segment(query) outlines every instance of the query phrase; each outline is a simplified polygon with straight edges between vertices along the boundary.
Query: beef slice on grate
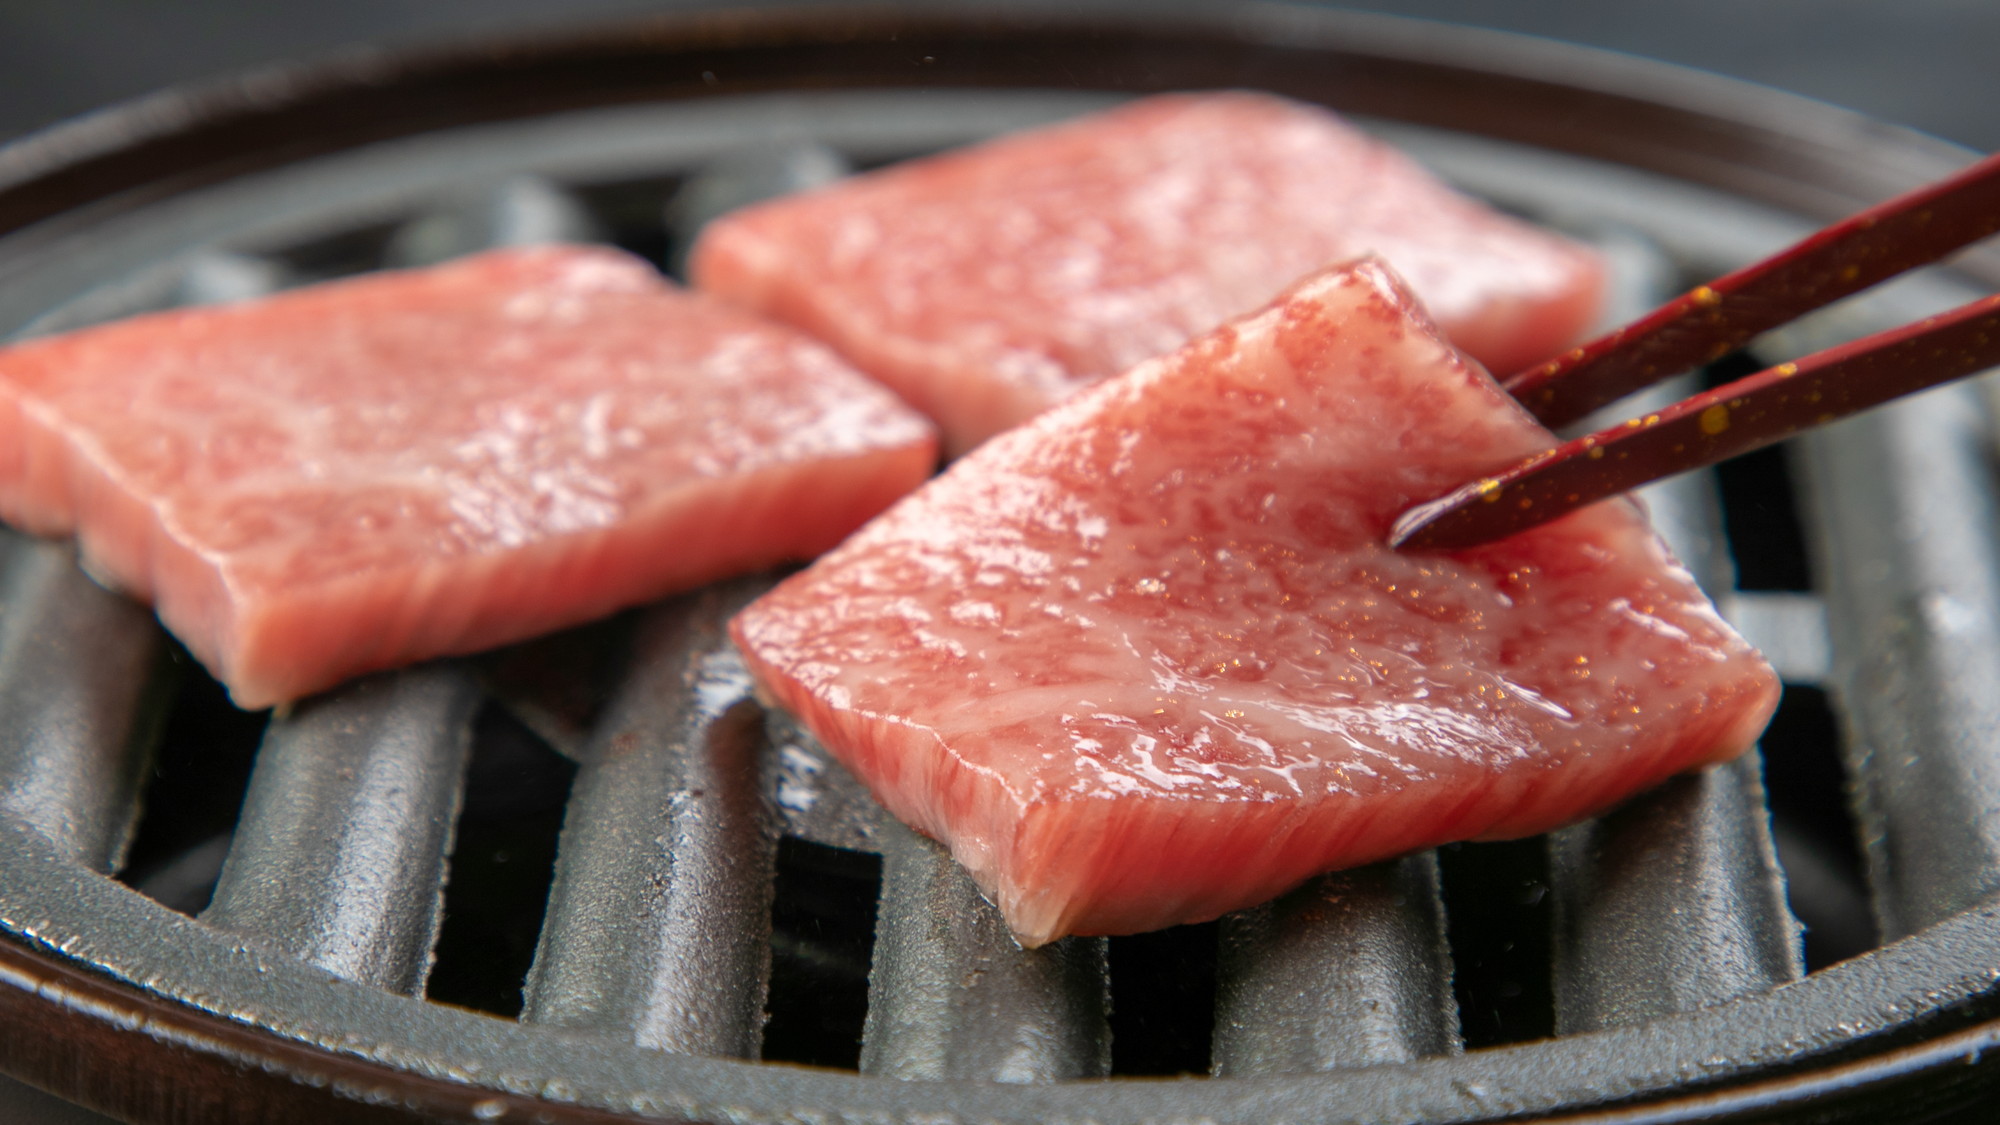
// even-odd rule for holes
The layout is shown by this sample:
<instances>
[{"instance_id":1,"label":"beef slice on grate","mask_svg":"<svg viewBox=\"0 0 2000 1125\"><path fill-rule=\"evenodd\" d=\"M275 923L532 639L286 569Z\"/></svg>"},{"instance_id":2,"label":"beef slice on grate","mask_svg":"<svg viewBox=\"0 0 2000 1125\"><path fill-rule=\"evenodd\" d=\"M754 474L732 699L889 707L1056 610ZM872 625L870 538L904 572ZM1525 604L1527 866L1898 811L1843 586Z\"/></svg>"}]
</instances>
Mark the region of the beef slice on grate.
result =
<instances>
[{"instance_id":1,"label":"beef slice on grate","mask_svg":"<svg viewBox=\"0 0 2000 1125\"><path fill-rule=\"evenodd\" d=\"M1229 93L1153 97L1109 112L904 165L735 213L710 225L690 263L697 284L816 334L941 423L950 451L959 452L1088 385L1169 350L1229 318L1258 308L1303 275L1373 251L1404 275L1458 346L1502 375L1555 353L1590 325L1599 304L1604 272L1593 252L1454 193L1407 157L1319 109L1264 95Z\"/></svg>"},{"instance_id":2,"label":"beef slice on grate","mask_svg":"<svg viewBox=\"0 0 2000 1125\"><path fill-rule=\"evenodd\" d=\"M161 619L247 708L290 700L359 673L521 638L718 578L823 551L931 473L937 452L931 425L818 344L713 299L674 288L644 262L608 248L553 247L494 252L425 270L377 274L238 305L161 313L0 351L0 518L40 534L75 534L92 571L157 606Z\"/></svg>"},{"instance_id":3,"label":"beef slice on grate","mask_svg":"<svg viewBox=\"0 0 2000 1125\"><path fill-rule=\"evenodd\" d=\"M1555 443L1495 383L1446 344L1385 266L1367 260L1308 279L1272 305L1101 385L988 443L739 615L733 630L763 688L799 716L899 817L950 845L1028 945L1071 933L1124 933L1209 918L1272 897L1313 874L1455 840L1524 836L1578 820L1676 772L1737 755L1757 738L1779 694L1773 671L1718 615L1628 500L1603 502L1501 543L1447 554L1401 555L1383 546L1390 524L1405 507Z\"/></svg>"}]
</instances>

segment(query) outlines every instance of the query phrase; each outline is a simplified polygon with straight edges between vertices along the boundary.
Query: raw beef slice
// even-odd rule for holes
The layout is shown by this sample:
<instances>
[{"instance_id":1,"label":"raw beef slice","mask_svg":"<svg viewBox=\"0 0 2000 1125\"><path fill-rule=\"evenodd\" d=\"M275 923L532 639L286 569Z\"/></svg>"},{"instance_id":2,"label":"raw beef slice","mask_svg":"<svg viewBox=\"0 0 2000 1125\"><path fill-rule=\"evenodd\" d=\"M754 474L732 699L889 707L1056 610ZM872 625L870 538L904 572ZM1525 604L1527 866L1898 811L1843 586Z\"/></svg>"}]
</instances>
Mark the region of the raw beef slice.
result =
<instances>
[{"instance_id":1,"label":"raw beef slice","mask_svg":"<svg viewBox=\"0 0 2000 1125\"><path fill-rule=\"evenodd\" d=\"M1590 325L1599 303L1603 271L1590 250L1492 211L1440 185L1413 161L1319 109L1259 94L1157 96L1102 114L897 167L724 217L703 234L690 265L697 284L812 332L940 422L953 452L964 450L1088 385L1169 350L1231 317L1255 310L1305 274L1374 251L1405 276L1455 343L1501 376L1559 351Z\"/></svg>"},{"instance_id":2,"label":"raw beef slice","mask_svg":"<svg viewBox=\"0 0 2000 1125\"><path fill-rule=\"evenodd\" d=\"M92 571L156 605L162 619L247 708L290 700L359 673L516 639L740 571L821 552L930 474L936 458L930 425L819 345L711 299L674 289L643 262L610 249L548 248L494 252L432 269L367 276L235 306L162 313L0 351L0 518L41 534L75 533Z\"/></svg>"},{"instance_id":3,"label":"raw beef slice","mask_svg":"<svg viewBox=\"0 0 2000 1125\"><path fill-rule=\"evenodd\" d=\"M745 611L733 627L757 677L901 818L948 844L1030 946L1069 933L1124 933L1204 919L1264 900L1316 873L1455 840L1534 834L1589 815L1676 772L1734 756L1755 741L1777 700L1774 673L1721 619L1629 501L1603 502L1501 543L1447 554L1401 555L1383 546L1391 521L1409 505L1553 444L1553 438L1438 335L1388 269L1370 260L1309 279L1265 310L1222 327L993 440Z\"/></svg>"}]
</instances>

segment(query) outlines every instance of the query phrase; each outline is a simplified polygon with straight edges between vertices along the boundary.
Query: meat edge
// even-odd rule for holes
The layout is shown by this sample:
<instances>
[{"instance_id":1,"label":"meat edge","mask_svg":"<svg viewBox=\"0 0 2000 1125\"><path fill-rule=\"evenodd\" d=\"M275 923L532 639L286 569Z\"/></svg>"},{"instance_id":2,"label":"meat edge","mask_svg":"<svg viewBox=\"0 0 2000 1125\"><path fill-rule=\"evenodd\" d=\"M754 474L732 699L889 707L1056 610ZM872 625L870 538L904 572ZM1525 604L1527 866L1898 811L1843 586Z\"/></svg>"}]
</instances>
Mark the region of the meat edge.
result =
<instances>
[{"instance_id":1,"label":"meat edge","mask_svg":"<svg viewBox=\"0 0 2000 1125\"><path fill-rule=\"evenodd\" d=\"M1126 934L1215 918L1271 899L1325 871L1362 866L1455 840L1500 840L1540 834L1599 815L1672 776L1732 759L1752 747L1779 701L1775 677L1747 683L1745 691L1707 699L1707 716L1674 714L1660 717L1659 726L1680 732L1643 748L1650 756L1638 770L1628 754L1599 754L1539 770L1517 771L1453 782L1448 796L1435 780L1408 785L1389 793L1256 800L1094 795L1022 797L996 775L967 763L935 730L881 715L832 707L763 660L738 617L730 629L766 696L831 743L874 747L865 758L848 763L893 816L946 845L987 897L996 903L1018 942L1030 949L1069 934ZM1227 851L1262 879L1190 894L1175 865L1160 858L1188 854L1190 847ZM1576 794L1563 816L1553 817L1531 792L1543 784L1560 784ZM976 824L965 817L936 818L930 809L993 809ZM1077 901L1085 888L1101 903L1144 903L1143 908L1087 909ZM1367 815L1328 815L1326 803L1354 802ZM1103 869L1124 873L1113 885L1094 879ZM1531 820L1517 818L1523 807L1532 807Z\"/></svg>"}]
</instances>

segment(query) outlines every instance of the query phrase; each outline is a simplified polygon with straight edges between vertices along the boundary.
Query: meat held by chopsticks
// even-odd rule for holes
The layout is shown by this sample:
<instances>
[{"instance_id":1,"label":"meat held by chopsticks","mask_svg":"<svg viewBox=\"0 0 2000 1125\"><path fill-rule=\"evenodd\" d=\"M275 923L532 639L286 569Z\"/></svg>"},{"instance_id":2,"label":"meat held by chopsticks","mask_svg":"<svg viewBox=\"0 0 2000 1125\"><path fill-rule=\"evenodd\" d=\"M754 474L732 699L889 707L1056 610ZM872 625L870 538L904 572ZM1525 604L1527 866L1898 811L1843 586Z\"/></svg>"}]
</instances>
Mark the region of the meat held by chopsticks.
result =
<instances>
[{"instance_id":1,"label":"meat held by chopsticks","mask_svg":"<svg viewBox=\"0 0 2000 1125\"><path fill-rule=\"evenodd\" d=\"M1313 874L1452 840L1532 835L1591 814L1676 772L1730 757L1751 746L1774 708L1779 686L1769 666L1725 624L1628 501L1605 502L1495 546L1431 555L1399 555L1384 544L1389 525L1415 498L1555 444L1486 373L1449 346L1385 266L1369 261L1310 278L1270 305L1107 382L982 447L739 616L734 631L756 676L902 819L947 843L1030 946L1070 933L1125 933L1208 918L1270 898Z\"/></svg>"}]
</instances>

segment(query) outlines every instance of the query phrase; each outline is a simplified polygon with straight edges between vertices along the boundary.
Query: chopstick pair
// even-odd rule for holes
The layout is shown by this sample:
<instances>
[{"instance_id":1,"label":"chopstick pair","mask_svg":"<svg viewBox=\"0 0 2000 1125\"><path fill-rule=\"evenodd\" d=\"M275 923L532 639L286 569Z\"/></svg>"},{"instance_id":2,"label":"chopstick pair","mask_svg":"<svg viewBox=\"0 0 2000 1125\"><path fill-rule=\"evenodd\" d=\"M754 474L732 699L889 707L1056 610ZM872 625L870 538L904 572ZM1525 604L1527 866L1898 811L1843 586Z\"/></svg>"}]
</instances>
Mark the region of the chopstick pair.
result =
<instances>
[{"instance_id":1,"label":"chopstick pair","mask_svg":"<svg viewBox=\"0 0 2000 1125\"><path fill-rule=\"evenodd\" d=\"M1404 512L1391 531L1390 546L1400 549L1456 549L1489 542L1553 519L1588 503L1681 472L1704 467L1890 400L2000 365L2000 294L1927 319L1778 365L1540 454ZM1546 425L1557 427L1662 379L1720 358L1770 328L2000 232L2000 156L1995 154L1950 177L1844 219L1775 255L1689 292L1624 328L1504 381L1504 387Z\"/></svg>"}]
</instances>

